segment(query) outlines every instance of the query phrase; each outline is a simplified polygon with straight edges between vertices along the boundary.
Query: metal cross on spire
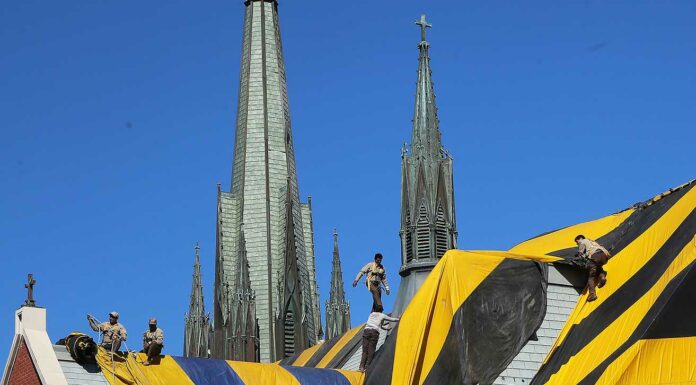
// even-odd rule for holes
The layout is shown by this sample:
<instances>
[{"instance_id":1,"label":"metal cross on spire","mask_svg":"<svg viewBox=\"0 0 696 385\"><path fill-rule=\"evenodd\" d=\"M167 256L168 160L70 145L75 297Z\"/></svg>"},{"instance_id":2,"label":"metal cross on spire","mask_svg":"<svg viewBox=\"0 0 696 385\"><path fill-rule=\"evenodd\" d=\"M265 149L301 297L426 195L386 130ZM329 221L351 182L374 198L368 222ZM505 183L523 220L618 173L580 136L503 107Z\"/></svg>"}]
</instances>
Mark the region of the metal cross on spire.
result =
<instances>
[{"instance_id":1,"label":"metal cross on spire","mask_svg":"<svg viewBox=\"0 0 696 385\"><path fill-rule=\"evenodd\" d=\"M432 24L427 23L426 19L426 15L421 15L421 16L420 20L416 21L415 24L419 25L421 29L421 36L422 42L426 42L426 32L427 28L432 28Z\"/></svg>"},{"instance_id":2,"label":"metal cross on spire","mask_svg":"<svg viewBox=\"0 0 696 385\"><path fill-rule=\"evenodd\" d=\"M27 298L23 306L31 307L35 307L36 306L35 301L33 298L33 287L36 283L36 281L33 277L33 274L28 274L28 280L27 284L23 285L28 289Z\"/></svg>"}]
</instances>

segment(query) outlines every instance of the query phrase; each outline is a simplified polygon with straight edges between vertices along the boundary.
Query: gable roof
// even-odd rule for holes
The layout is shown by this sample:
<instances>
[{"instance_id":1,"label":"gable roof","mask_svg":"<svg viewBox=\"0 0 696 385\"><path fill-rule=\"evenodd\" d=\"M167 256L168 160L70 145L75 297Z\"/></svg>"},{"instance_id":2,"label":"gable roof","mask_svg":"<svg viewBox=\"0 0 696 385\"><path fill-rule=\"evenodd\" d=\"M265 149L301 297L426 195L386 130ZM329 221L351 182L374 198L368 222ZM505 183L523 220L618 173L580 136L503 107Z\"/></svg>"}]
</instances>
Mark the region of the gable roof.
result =
<instances>
[{"instance_id":1,"label":"gable roof","mask_svg":"<svg viewBox=\"0 0 696 385\"><path fill-rule=\"evenodd\" d=\"M68 385L85 385L83 384L105 385L109 384L98 365L94 364L80 364L75 361L64 345L52 345L60 366L66 378Z\"/></svg>"}]
</instances>

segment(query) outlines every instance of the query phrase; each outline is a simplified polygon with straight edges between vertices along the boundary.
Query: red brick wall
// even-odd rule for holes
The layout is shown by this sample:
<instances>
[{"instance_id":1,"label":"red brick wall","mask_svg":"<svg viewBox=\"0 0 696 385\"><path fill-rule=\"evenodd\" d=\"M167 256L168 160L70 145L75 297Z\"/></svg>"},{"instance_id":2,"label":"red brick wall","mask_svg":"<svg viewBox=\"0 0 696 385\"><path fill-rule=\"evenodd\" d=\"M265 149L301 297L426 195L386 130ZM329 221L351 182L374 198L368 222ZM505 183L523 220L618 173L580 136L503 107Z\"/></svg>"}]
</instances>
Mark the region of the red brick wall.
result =
<instances>
[{"instance_id":1,"label":"red brick wall","mask_svg":"<svg viewBox=\"0 0 696 385\"><path fill-rule=\"evenodd\" d=\"M35 368L28 349L22 337L20 337L14 359L13 363L11 365L8 385L41 385L41 381Z\"/></svg>"}]
</instances>

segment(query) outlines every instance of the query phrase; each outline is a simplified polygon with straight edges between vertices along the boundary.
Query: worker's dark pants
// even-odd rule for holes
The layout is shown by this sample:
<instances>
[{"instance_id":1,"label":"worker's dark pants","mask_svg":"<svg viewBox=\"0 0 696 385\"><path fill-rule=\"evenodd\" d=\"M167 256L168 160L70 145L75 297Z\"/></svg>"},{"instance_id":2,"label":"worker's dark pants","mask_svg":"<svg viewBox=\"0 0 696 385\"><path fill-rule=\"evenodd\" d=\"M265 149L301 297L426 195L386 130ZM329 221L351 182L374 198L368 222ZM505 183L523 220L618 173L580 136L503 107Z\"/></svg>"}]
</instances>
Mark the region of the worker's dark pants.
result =
<instances>
[{"instance_id":1,"label":"worker's dark pants","mask_svg":"<svg viewBox=\"0 0 696 385\"><path fill-rule=\"evenodd\" d=\"M153 342L143 348L142 352L147 354L147 357L148 361L154 361L158 359L160 354L163 347L163 345Z\"/></svg>"},{"instance_id":2,"label":"worker's dark pants","mask_svg":"<svg viewBox=\"0 0 696 385\"><path fill-rule=\"evenodd\" d=\"M381 298L381 287L379 283L371 282L370 283L369 289L372 295L373 299L372 312L382 311L384 309L378 310L377 309L377 305L381 306L379 307L383 307L383 306Z\"/></svg>"},{"instance_id":3,"label":"worker's dark pants","mask_svg":"<svg viewBox=\"0 0 696 385\"><path fill-rule=\"evenodd\" d=\"M601 250L596 252L592 255L588 264L589 275L588 276L588 282L587 284L590 295L596 295L595 287L606 275L606 271L603 270L602 266L606 264L608 260L608 256Z\"/></svg>"},{"instance_id":4,"label":"worker's dark pants","mask_svg":"<svg viewBox=\"0 0 696 385\"><path fill-rule=\"evenodd\" d=\"M370 364L374 355L379 337L379 332L374 329L364 329L363 333L362 348L362 356L360 365L360 369L366 369Z\"/></svg>"}]
</instances>

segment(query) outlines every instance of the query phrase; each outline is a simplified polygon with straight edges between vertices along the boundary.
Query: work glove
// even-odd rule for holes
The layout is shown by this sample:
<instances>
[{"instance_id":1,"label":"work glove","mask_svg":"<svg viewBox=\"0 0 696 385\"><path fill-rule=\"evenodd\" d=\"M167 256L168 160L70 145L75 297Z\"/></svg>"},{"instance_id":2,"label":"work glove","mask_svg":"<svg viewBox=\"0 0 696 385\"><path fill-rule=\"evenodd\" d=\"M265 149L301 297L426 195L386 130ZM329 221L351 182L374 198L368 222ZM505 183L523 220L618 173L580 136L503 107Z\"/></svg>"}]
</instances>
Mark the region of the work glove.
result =
<instances>
[{"instance_id":1,"label":"work glove","mask_svg":"<svg viewBox=\"0 0 696 385\"><path fill-rule=\"evenodd\" d=\"M99 329L97 321L92 315L88 314L87 317L89 324L94 330L98 330Z\"/></svg>"},{"instance_id":2,"label":"work glove","mask_svg":"<svg viewBox=\"0 0 696 385\"><path fill-rule=\"evenodd\" d=\"M385 291L388 296L390 293L390 289L389 287L385 287Z\"/></svg>"}]
</instances>

